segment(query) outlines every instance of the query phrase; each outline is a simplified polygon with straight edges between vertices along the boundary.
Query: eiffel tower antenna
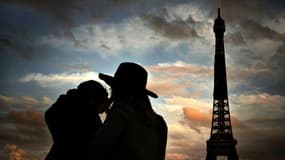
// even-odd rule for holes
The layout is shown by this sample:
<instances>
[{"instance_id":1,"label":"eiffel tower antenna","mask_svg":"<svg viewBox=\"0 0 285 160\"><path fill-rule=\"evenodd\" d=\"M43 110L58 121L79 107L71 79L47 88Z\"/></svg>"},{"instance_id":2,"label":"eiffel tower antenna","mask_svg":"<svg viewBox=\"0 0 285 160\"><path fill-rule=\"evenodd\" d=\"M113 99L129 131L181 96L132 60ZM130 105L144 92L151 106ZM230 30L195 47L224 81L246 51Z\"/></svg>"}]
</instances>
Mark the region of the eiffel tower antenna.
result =
<instances>
[{"instance_id":1,"label":"eiffel tower antenna","mask_svg":"<svg viewBox=\"0 0 285 160\"><path fill-rule=\"evenodd\" d=\"M218 17L220 17L220 13L221 5L221 0L217 0L217 5L218 13Z\"/></svg>"},{"instance_id":2,"label":"eiffel tower antenna","mask_svg":"<svg viewBox=\"0 0 285 160\"><path fill-rule=\"evenodd\" d=\"M217 0L217 8L221 8L221 0Z\"/></svg>"}]
</instances>

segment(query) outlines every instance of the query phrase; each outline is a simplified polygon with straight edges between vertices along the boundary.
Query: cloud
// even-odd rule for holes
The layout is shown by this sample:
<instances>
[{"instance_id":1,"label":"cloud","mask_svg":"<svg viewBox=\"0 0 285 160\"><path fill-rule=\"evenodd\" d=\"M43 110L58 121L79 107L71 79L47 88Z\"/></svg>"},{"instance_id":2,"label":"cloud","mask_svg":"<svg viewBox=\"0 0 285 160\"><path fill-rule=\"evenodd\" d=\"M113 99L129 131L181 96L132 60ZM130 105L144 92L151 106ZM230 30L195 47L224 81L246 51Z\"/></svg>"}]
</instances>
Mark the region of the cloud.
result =
<instances>
[{"instance_id":1,"label":"cloud","mask_svg":"<svg viewBox=\"0 0 285 160\"><path fill-rule=\"evenodd\" d=\"M23 149L14 144L6 144L5 147L5 151L8 155L9 158L7 159L12 160L40 160L41 158L30 155Z\"/></svg>"},{"instance_id":2,"label":"cloud","mask_svg":"<svg viewBox=\"0 0 285 160\"><path fill-rule=\"evenodd\" d=\"M23 149L19 148L14 144L6 144L5 149L6 153L7 151L9 155L9 160L23 160L23 156L24 157L26 153Z\"/></svg>"},{"instance_id":3,"label":"cloud","mask_svg":"<svg viewBox=\"0 0 285 160\"><path fill-rule=\"evenodd\" d=\"M146 20L150 26L154 31L159 33L164 36L170 39L177 40L181 40L193 38L198 37L197 33L196 32L192 27L191 24L187 23L187 21L183 21L182 19L178 19L178 18L170 22L171 21L167 21L164 17L162 17L151 15L147 15L142 17Z\"/></svg>"},{"instance_id":4,"label":"cloud","mask_svg":"<svg viewBox=\"0 0 285 160\"><path fill-rule=\"evenodd\" d=\"M2 47L5 46L9 46L9 47L13 46L12 42L8 39L4 38L0 38L0 44Z\"/></svg>"},{"instance_id":5,"label":"cloud","mask_svg":"<svg viewBox=\"0 0 285 160\"><path fill-rule=\"evenodd\" d=\"M247 19L246 19L241 22L241 24L242 30L246 32L245 34L247 39L256 40L263 40L264 38L278 41L281 40L285 40L283 36L279 33L278 33L270 28L259 23L255 21Z\"/></svg>"},{"instance_id":6,"label":"cloud","mask_svg":"<svg viewBox=\"0 0 285 160\"><path fill-rule=\"evenodd\" d=\"M252 128L244 130L236 130L235 134L234 134L238 141L237 150L240 158L243 159L248 159L252 160L257 159L261 159L267 160L276 159L281 160L284 156L284 152L280 149L285 147L284 146L284 140L285 142L284 133L284 128L280 127L281 126L277 126L275 127L270 129L266 128Z\"/></svg>"},{"instance_id":7,"label":"cloud","mask_svg":"<svg viewBox=\"0 0 285 160\"><path fill-rule=\"evenodd\" d=\"M240 20L246 19L250 16L260 20L261 18L264 19L274 18L274 13L269 6L270 6L271 1L267 1L251 0L253 1L242 0L237 3L233 0L229 0L225 1L222 1L221 6L222 10L221 11L222 17L227 21L232 23L236 22ZM198 6L202 9L206 11L208 11L208 16L212 16L216 17L217 13L217 9L216 3L213 2L209 0L203 0L201 1L194 1L194 4Z\"/></svg>"},{"instance_id":8,"label":"cloud","mask_svg":"<svg viewBox=\"0 0 285 160\"><path fill-rule=\"evenodd\" d=\"M232 114L239 117L241 119L245 121L257 118L261 120L266 119L270 120L270 122L274 122L275 121L269 119L275 119L277 120L285 116L285 97L280 95L271 95L267 93L257 93L255 94L250 94L232 95L230 96L230 100L232 108Z\"/></svg>"},{"instance_id":9,"label":"cloud","mask_svg":"<svg viewBox=\"0 0 285 160\"><path fill-rule=\"evenodd\" d=\"M37 126L44 126L45 124L43 117L43 115L39 112L35 110L27 110L23 112L24 111L17 111L11 110L13 111L10 111L8 118L10 122L15 122L13 123L21 124Z\"/></svg>"},{"instance_id":10,"label":"cloud","mask_svg":"<svg viewBox=\"0 0 285 160\"><path fill-rule=\"evenodd\" d=\"M235 89L238 89L249 92L258 89L258 92L267 92L271 94L284 94L284 90L280 89L280 87L284 86L284 70L280 68L282 68L283 63L280 62L283 56L282 46L284 46L282 39L278 40L269 39L268 37L262 37L261 39L253 40L245 39L247 44L248 45L242 46L231 46L233 45L226 46L227 72L228 70L229 83L236 83Z\"/></svg>"},{"instance_id":11,"label":"cloud","mask_svg":"<svg viewBox=\"0 0 285 160\"><path fill-rule=\"evenodd\" d=\"M261 93L257 94L252 94L246 95L232 96L231 98L233 102L234 103L238 103L241 105L245 105L249 106L251 105L262 106L270 108L283 106L285 103L285 97L280 95L270 95L267 93Z\"/></svg>"},{"instance_id":12,"label":"cloud","mask_svg":"<svg viewBox=\"0 0 285 160\"><path fill-rule=\"evenodd\" d=\"M184 97L177 96L173 96L171 97L166 99L165 102L167 104L183 106L182 107L181 109L187 106L187 107L191 107L200 108L202 110L208 110L212 108L211 103L207 102L206 102L203 100L198 98Z\"/></svg>"},{"instance_id":13,"label":"cloud","mask_svg":"<svg viewBox=\"0 0 285 160\"><path fill-rule=\"evenodd\" d=\"M29 42L31 41L26 41L22 43L18 43L20 42L14 39L4 38L3 38L1 39L0 40L0 44L1 56L5 54L13 54L25 59L28 60L35 57L38 57L39 55L38 53L42 53L40 55L43 56L45 56L45 52L41 51L41 52L37 49L40 49L37 47L40 47L42 51L45 48L45 46L34 46L34 43Z\"/></svg>"},{"instance_id":14,"label":"cloud","mask_svg":"<svg viewBox=\"0 0 285 160\"><path fill-rule=\"evenodd\" d=\"M104 44L101 44L101 47L105 49L109 50L112 49L108 46Z\"/></svg>"},{"instance_id":15,"label":"cloud","mask_svg":"<svg viewBox=\"0 0 285 160\"><path fill-rule=\"evenodd\" d=\"M191 40L192 44L197 39L205 43L206 42L208 43L213 40L212 34L212 29L213 21L208 17L207 13L198 8L193 2L183 3L179 2L173 3L169 2L167 3L155 8L152 8L149 12L145 13L141 16L151 29L158 33L162 36L167 38L173 41L184 42Z\"/></svg>"},{"instance_id":16,"label":"cloud","mask_svg":"<svg viewBox=\"0 0 285 160\"><path fill-rule=\"evenodd\" d=\"M78 48L83 47L82 44L84 42L83 40L79 40L77 39L72 31L67 31L69 30L61 32L56 32L42 38L40 44L48 44L50 45L59 47L65 45L69 45L71 42L71 46L75 48Z\"/></svg>"},{"instance_id":17,"label":"cloud","mask_svg":"<svg viewBox=\"0 0 285 160\"><path fill-rule=\"evenodd\" d=\"M84 24L96 24L103 21L107 17L109 17L120 9L123 9L132 4L136 3L136 1L122 0L110 0L106 1L94 0L85 0L81 1L77 0L66 0L59 2L54 0L48 1L12 0L14 1L5 0L1 2L1 8L3 8L3 15L1 11L1 29L5 36L0 42L0 43L5 45L5 51L1 46L0 50L4 53L11 53L15 54L21 58L29 59L36 57L41 57L45 55L46 43L39 44L39 41L43 41L43 36L45 41L52 41L57 47L64 43L62 41L75 48L81 48L86 47L83 45L88 39L80 39L80 36L73 31ZM26 19L25 23L21 23L18 19L22 18ZM20 25L22 27L16 27ZM22 17L19 16L21 13Z\"/></svg>"},{"instance_id":18,"label":"cloud","mask_svg":"<svg viewBox=\"0 0 285 160\"><path fill-rule=\"evenodd\" d=\"M284 60L285 56L285 42L283 42L278 48L275 54L271 57L270 61L272 65L273 68L276 69L281 69L283 72L284 70L280 68L283 68L285 64L281 62L283 61L281 60Z\"/></svg>"},{"instance_id":19,"label":"cloud","mask_svg":"<svg viewBox=\"0 0 285 160\"><path fill-rule=\"evenodd\" d=\"M209 66L204 65L192 64L181 61L175 61L177 62L160 63L156 65L152 66L148 66L147 69L151 74L149 87L156 91L159 94L169 96L192 96L196 97L203 96L209 96L209 91L213 90L213 84L212 80L213 74L213 68ZM241 88L250 90L251 83L257 82L253 79L259 76L267 75L270 73L270 69L265 66L263 67L257 65L259 64L254 64L250 67L242 66L235 64L230 64L227 68L229 88L235 92L239 92ZM246 89L245 86L250 87Z\"/></svg>"},{"instance_id":20,"label":"cloud","mask_svg":"<svg viewBox=\"0 0 285 160\"><path fill-rule=\"evenodd\" d=\"M188 126L192 129L196 131L198 134L202 133L201 129L203 129L203 127L208 128L212 127L211 126L212 118L212 112L207 111L203 110L200 110L195 107L196 108L188 107L184 107L183 110L184 114L184 118L180 121L181 123ZM247 128L247 126L235 116L231 115L231 123L233 128L243 128L241 129Z\"/></svg>"},{"instance_id":21,"label":"cloud","mask_svg":"<svg viewBox=\"0 0 285 160\"><path fill-rule=\"evenodd\" d=\"M162 63L152 66L148 66L147 69L151 74L150 77L150 81L148 87L152 89L162 96L183 96L187 97L188 96L199 97L203 95L206 89L208 91L208 78L213 74L211 68L206 66L193 64L189 64L181 61L175 61L177 62Z\"/></svg>"},{"instance_id":22,"label":"cloud","mask_svg":"<svg viewBox=\"0 0 285 160\"><path fill-rule=\"evenodd\" d=\"M180 160L197 159L197 160L204 159L206 151L205 140L206 140L205 133L209 132L209 128L208 130L203 130L203 134L198 134L193 130L186 126L179 124L174 124L169 126L168 142L166 158L168 160L172 160L176 159Z\"/></svg>"},{"instance_id":23,"label":"cloud","mask_svg":"<svg viewBox=\"0 0 285 160\"><path fill-rule=\"evenodd\" d=\"M84 4L84 2L78 3L80 2L75 0L69 1L63 1L59 2L53 1L34 1L25 0L21 1L5 1L3 2L9 5L14 5L29 8L34 10L42 14L45 14L51 17L56 23L61 25L65 27L70 27L74 25L74 18L73 20L74 15L80 14L79 10L80 12L83 8L84 7L79 5ZM96 5L96 2L94 2L93 7L100 8L100 7ZM86 0L85 3L88 2Z\"/></svg>"},{"instance_id":24,"label":"cloud","mask_svg":"<svg viewBox=\"0 0 285 160\"><path fill-rule=\"evenodd\" d=\"M180 83L175 81L175 79L171 78L164 79L162 78L151 78L149 85L148 83L148 88L156 92L157 93L161 96L175 96L173 95L180 96L188 96L193 95L191 96L195 95L188 92L188 87L189 89L190 85L188 82L184 82ZM196 95L197 96L199 96L198 92Z\"/></svg>"},{"instance_id":25,"label":"cloud","mask_svg":"<svg viewBox=\"0 0 285 160\"><path fill-rule=\"evenodd\" d=\"M203 113L200 111L196 109L189 107L185 108L183 108L185 119L181 120L181 123L187 125L192 129L196 131L196 132L200 134L201 132L200 128L202 127L206 127L209 128L211 123L211 114L207 113Z\"/></svg>"},{"instance_id":26,"label":"cloud","mask_svg":"<svg viewBox=\"0 0 285 160\"><path fill-rule=\"evenodd\" d=\"M29 159L34 160L38 160L43 159L45 155L46 155L51 143L51 138L44 120L44 116L43 112L48 108L45 108L53 103L49 97L42 97L41 99L37 99L29 96L17 97L12 97L0 95L0 103L1 107L0 116L0 156L6 157L10 157L10 159L16 158L25 160ZM5 156L3 149L6 148L7 155Z\"/></svg>"},{"instance_id":27,"label":"cloud","mask_svg":"<svg viewBox=\"0 0 285 160\"><path fill-rule=\"evenodd\" d=\"M169 153L166 155L166 159L169 160L184 160L189 159L189 156L184 154L174 153Z\"/></svg>"},{"instance_id":28,"label":"cloud","mask_svg":"<svg viewBox=\"0 0 285 160\"><path fill-rule=\"evenodd\" d=\"M159 64L155 66L150 66L146 68L151 72L159 72L159 74L172 75L178 78L180 78L185 77L190 75L197 76L210 77L213 73L212 69L210 67L199 65L192 64L186 63L182 61L175 61L177 62L169 63L159 63Z\"/></svg>"},{"instance_id":29,"label":"cloud","mask_svg":"<svg viewBox=\"0 0 285 160\"><path fill-rule=\"evenodd\" d=\"M9 106L13 104L16 104L15 99L11 97L1 95L0 98L1 104L8 104Z\"/></svg>"},{"instance_id":30,"label":"cloud","mask_svg":"<svg viewBox=\"0 0 285 160\"><path fill-rule=\"evenodd\" d=\"M225 40L225 42L233 44L233 45L242 46L246 45L246 42L243 36L240 32L234 32L236 33L231 33L226 35Z\"/></svg>"},{"instance_id":31,"label":"cloud","mask_svg":"<svg viewBox=\"0 0 285 160\"><path fill-rule=\"evenodd\" d=\"M270 56L269 65L272 71L270 76L267 77L271 77L266 89L272 93L276 94L280 94L285 95L285 90L283 89L285 86L285 70L282 68L285 68L284 60L285 58L285 42L283 42L277 49L277 50L274 55L273 54L271 58Z\"/></svg>"},{"instance_id":32,"label":"cloud","mask_svg":"<svg viewBox=\"0 0 285 160\"><path fill-rule=\"evenodd\" d=\"M186 3L182 3L178 2L173 4L171 2L167 3L161 3L160 7L157 7L149 12L149 14L145 14L144 18L150 25L152 29L164 36L175 40L193 38L209 37L212 31L212 27L208 28L207 35L201 35L201 29L207 26L207 21L211 21L217 16L216 4L207 0L201 1L193 1ZM222 2L222 16L226 21L227 28L230 32L234 32L229 39L236 44L241 45L245 44L239 32L240 31L245 32L246 38L255 39L261 39L265 37L271 39L277 40L284 39L282 36L271 28L267 27L269 21L280 19L281 15L279 12L275 12L269 1L257 1L259 0L249 1L243 0L236 4L233 0ZM202 10L206 12L201 12Z\"/></svg>"},{"instance_id":33,"label":"cloud","mask_svg":"<svg viewBox=\"0 0 285 160\"><path fill-rule=\"evenodd\" d=\"M172 114L176 111L177 123L173 122L169 124L168 146L167 149L167 159L171 160L177 158L188 160L186 159L204 159L206 155L206 141L210 135L210 131L212 115L211 108L212 110L212 103L207 100L197 98L181 97L177 96L173 96L165 99L165 110L160 110L165 116L168 121ZM243 121L238 120L235 116L231 116L232 123L234 132L236 136L236 130L244 130L247 128Z\"/></svg>"},{"instance_id":34,"label":"cloud","mask_svg":"<svg viewBox=\"0 0 285 160\"><path fill-rule=\"evenodd\" d=\"M202 112L198 110L193 108L188 107L183 109L184 110L184 114L186 118L190 120L203 122L207 122L211 121L211 116L208 116L211 114L207 113L202 113Z\"/></svg>"},{"instance_id":35,"label":"cloud","mask_svg":"<svg viewBox=\"0 0 285 160\"><path fill-rule=\"evenodd\" d=\"M18 107L29 108L46 107L51 105L52 103L52 101L50 97L45 96L40 99L36 99L30 96L24 96L20 98L6 96L4 95L0 95L0 104L1 104L3 108L2 109L6 107L7 108L13 108L11 107L20 108Z\"/></svg>"},{"instance_id":36,"label":"cloud","mask_svg":"<svg viewBox=\"0 0 285 160\"><path fill-rule=\"evenodd\" d=\"M98 77L98 73L92 72L84 72L82 73L71 73L53 74L49 74L33 73L27 75L19 79L19 81L23 83L34 82L38 84L42 87L46 88L47 87L56 87L68 84L78 84L84 81L94 79L92 80L97 80L102 82Z\"/></svg>"},{"instance_id":37,"label":"cloud","mask_svg":"<svg viewBox=\"0 0 285 160\"><path fill-rule=\"evenodd\" d=\"M51 140L47 129L44 120L43 113L39 111L32 109L28 109L26 110L22 110L18 111L14 110L11 110L7 113L0 115L0 123L2 124L0 128L0 144L1 148L6 146L6 150L10 153L9 156L11 157L20 156L25 157L26 153L33 154L37 157L38 156L44 156L46 153L51 143ZM16 146L20 146L24 152L18 152L20 149Z\"/></svg>"},{"instance_id":38,"label":"cloud","mask_svg":"<svg viewBox=\"0 0 285 160\"><path fill-rule=\"evenodd\" d=\"M62 67L62 68L68 71L77 72L89 72L91 71L91 67L87 64L64 64L60 66Z\"/></svg>"},{"instance_id":39,"label":"cloud","mask_svg":"<svg viewBox=\"0 0 285 160\"><path fill-rule=\"evenodd\" d=\"M135 16L130 18L127 18L117 23L95 24L83 24L74 30L73 34L79 36L76 40L80 43L80 47L75 48L78 52L83 53L94 53L98 54L102 57L107 58L111 56L128 56L134 54L138 55L142 55L148 53L158 47L167 45L169 42L168 40L156 34L153 30L149 29L143 20L139 16ZM71 41L65 38L57 37L52 34L43 36L39 41L39 44L46 45L57 48L60 47L74 47L74 45L70 45Z\"/></svg>"}]
</instances>

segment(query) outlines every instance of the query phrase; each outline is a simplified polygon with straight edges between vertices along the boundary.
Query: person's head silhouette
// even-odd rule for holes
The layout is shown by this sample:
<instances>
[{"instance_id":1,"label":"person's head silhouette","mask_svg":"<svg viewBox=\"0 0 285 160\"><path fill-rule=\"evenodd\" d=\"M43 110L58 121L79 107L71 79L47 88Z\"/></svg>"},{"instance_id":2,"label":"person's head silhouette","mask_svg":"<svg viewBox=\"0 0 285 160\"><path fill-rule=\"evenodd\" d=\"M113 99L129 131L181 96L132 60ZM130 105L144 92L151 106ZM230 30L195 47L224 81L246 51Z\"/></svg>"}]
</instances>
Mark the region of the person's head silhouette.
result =
<instances>
[{"instance_id":1,"label":"person's head silhouette","mask_svg":"<svg viewBox=\"0 0 285 160\"><path fill-rule=\"evenodd\" d=\"M77 88L78 95L81 100L86 106L87 108L85 109L94 111L97 113L101 113L105 111L108 107L109 100L108 99L108 94L105 88L98 82L93 80L89 80L89 81L82 82Z\"/></svg>"},{"instance_id":2,"label":"person's head silhouette","mask_svg":"<svg viewBox=\"0 0 285 160\"><path fill-rule=\"evenodd\" d=\"M112 90L112 98L116 99L118 95L119 96L122 97L131 96L135 96L148 95L154 98L155 98L159 97L155 93L146 89L147 79L148 75L146 70L141 66L135 63L127 62L125 62L120 64L113 77L105 74L99 73L99 78L103 80L109 85L111 86Z\"/></svg>"}]
</instances>

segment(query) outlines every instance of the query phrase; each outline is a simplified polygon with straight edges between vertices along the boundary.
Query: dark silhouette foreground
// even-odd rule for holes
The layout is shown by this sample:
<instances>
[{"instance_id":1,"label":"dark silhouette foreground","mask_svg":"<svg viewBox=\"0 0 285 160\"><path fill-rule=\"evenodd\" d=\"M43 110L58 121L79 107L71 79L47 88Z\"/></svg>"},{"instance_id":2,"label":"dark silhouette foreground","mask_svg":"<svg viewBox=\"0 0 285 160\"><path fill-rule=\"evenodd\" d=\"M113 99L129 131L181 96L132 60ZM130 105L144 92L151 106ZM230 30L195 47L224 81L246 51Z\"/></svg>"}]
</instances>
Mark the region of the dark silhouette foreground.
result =
<instances>
[{"instance_id":1,"label":"dark silhouette foreground","mask_svg":"<svg viewBox=\"0 0 285 160\"><path fill-rule=\"evenodd\" d=\"M45 160L140 160L164 160L167 140L167 126L164 120L160 115L156 114L152 108L149 96L156 98L158 97L156 94L146 89L147 79L147 71L139 65L134 63L121 63L116 72L114 77L99 73L99 77L111 86L112 92L110 100L106 91L97 81L89 81L81 83L78 88L69 90L66 95L61 95L53 105L46 111L45 116L46 122L51 133L54 144ZM103 112L111 107L107 112L107 117L103 125L98 114ZM112 105L110 107L110 101L113 101Z\"/></svg>"},{"instance_id":2,"label":"dark silhouette foreground","mask_svg":"<svg viewBox=\"0 0 285 160\"><path fill-rule=\"evenodd\" d=\"M114 77L103 74L99 74L99 77L112 87L112 92L111 98L113 99L113 104L111 109L108 113L106 120L94 135L89 150L89 155L88 160L165 160L165 153L167 137L167 126L163 118L154 112L148 97L149 95L155 98L159 97L154 93L146 89L145 89L147 81L147 74L146 70L137 64L133 63L121 63L116 72Z\"/></svg>"},{"instance_id":3,"label":"dark silhouette foreground","mask_svg":"<svg viewBox=\"0 0 285 160\"><path fill-rule=\"evenodd\" d=\"M102 112L109 106L108 101L108 95L105 89L98 82L90 80L80 84L77 89L72 89L68 91L65 95L61 95L53 105L46 111L45 115L45 119L51 134L54 143L51 149L46 158L46 160L82 160L87 159L88 144L91 137L94 133L102 124L102 123L98 114Z\"/></svg>"}]
</instances>

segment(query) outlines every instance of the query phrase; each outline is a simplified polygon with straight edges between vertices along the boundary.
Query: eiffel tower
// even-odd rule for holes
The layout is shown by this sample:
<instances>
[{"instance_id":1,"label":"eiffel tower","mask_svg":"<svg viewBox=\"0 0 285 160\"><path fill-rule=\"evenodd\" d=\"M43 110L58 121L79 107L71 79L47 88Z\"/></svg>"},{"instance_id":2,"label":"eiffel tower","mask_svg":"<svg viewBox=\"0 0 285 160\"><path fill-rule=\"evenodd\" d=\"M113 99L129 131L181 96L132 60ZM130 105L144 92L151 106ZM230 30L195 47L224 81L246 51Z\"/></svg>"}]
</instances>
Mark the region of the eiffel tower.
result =
<instances>
[{"instance_id":1,"label":"eiffel tower","mask_svg":"<svg viewBox=\"0 0 285 160\"><path fill-rule=\"evenodd\" d=\"M230 117L229 104L227 88L226 65L225 60L224 45L224 41L225 23L220 14L220 5L218 8L218 16L215 20L213 29L215 34L216 40L215 53L214 76L214 84L213 105L212 122L210 139L206 141L207 145L207 153L206 160L216 160L218 156L227 156L229 160L239 160L236 150L235 145L237 144L237 140L234 139L233 136Z\"/></svg>"}]
</instances>

